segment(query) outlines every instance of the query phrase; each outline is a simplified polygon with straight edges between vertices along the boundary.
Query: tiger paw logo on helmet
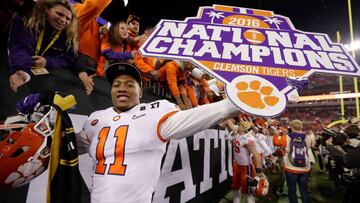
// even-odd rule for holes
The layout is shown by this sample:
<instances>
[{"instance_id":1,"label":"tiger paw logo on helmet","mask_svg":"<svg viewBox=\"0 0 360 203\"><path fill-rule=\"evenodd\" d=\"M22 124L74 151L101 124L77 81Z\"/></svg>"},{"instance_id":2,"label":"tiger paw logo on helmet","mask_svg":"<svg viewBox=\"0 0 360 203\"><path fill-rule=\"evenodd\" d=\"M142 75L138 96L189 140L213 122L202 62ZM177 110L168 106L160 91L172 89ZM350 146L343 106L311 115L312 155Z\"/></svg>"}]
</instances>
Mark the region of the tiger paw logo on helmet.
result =
<instances>
[{"instance_id":1,"label":"tiger paw logo on helmet","mask_svg":"<svg viewBox=\"0 0 360 203\"><path fill-rule=\"evenodd\" d=\"M44 172L47 168L49 160L50 148L48 145L48 139L52 134L52 130L49 124L50 112L55 111L53 107L50 107L48 112L42 115L44 116L36 122L32 122L28 123L26 118L22 119L22 123L10 123L15 120L11 116L6 120L4 125L0 125L0 129L2 129L4 139L0 141L0 165L5 167L0 167L0 188L15 188L26 184Z\"/></svg>"},{"instance_id":2,"label":"tiger paw logo on helmet","mask_svg":"<svg viewBox=\"0 0 360 203\"><path fill-rule=\"evenodd\" d=\"M269 183L266 176L264 175L261 177L257 176L253 179L257 181L257 184L254 188L253 186L253 193L258 196L264 196L268 194L269 187Z\"/></svg>"}]
</instances>

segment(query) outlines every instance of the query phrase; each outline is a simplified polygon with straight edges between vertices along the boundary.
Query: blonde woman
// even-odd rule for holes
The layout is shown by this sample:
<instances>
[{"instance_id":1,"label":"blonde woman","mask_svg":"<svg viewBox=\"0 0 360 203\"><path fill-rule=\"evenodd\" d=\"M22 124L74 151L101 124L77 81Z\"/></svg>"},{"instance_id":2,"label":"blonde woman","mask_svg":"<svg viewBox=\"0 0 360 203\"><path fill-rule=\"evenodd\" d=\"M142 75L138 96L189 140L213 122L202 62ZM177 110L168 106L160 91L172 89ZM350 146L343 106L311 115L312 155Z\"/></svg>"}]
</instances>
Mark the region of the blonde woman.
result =
<instances>
[{"instance_id":1,"label":"blonde woman","mask_svg":"<svg viewBox=\"0 0 360 203\"><path fill-rule=\"evenodd\" d=\"M52 69L65 68L70 69L74 58L78 48L78 33L77 22L75 18L75 13L70 4L65 0L38 0L34 8L31 16L27 18L23 18L18 15L14 16L11 26L8 44L8 59L10 66L10 88L16 92L18 88L27 82L35 75L48 74L47 69Z\"/></svg>"},{"instance_id":2,"label":"blonde woman","mask_svg":"<svg viewBox=\"0 0 360 203\"><path fill-rule=\"evenodd\" d=\"M302 203L309 203L308 178L311 171L311 166L309 157L311 142L310 137L305 135L303 132L303 125L302 121L295 119L297 120L292 120L289 124L291 131L287 136L286 149L286 154L284 158L284 164L286 180L288 188L288 198L290 203L298 203L297 192L297 187L298 185L300 190Z\"/></svg>"}]
</instances>

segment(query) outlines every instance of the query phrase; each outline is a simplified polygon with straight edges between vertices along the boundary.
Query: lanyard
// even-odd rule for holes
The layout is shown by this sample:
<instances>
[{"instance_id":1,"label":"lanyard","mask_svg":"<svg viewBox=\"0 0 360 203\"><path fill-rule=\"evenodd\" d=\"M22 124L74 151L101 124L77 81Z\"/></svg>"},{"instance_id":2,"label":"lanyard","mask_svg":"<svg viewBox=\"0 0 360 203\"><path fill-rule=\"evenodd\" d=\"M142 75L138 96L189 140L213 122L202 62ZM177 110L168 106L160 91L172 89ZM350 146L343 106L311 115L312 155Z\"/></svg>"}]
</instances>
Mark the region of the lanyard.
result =
<instances>
[{"instance_id":1,"label":"lanyard","mask_svg":"<svg viewBox=\"0 0 360 203\"><path fill-rule=\"evenodd\" d=\"M41 46L44 34L44 30L42 30L39 36L36 47L34 55L38 55L40 51ZM41 54L40 56L43 56L46 51L52 46L59 37L62 31L58 31L57 33L52 39L48 45L45 49Z\"/></svg>"}]
</instances>

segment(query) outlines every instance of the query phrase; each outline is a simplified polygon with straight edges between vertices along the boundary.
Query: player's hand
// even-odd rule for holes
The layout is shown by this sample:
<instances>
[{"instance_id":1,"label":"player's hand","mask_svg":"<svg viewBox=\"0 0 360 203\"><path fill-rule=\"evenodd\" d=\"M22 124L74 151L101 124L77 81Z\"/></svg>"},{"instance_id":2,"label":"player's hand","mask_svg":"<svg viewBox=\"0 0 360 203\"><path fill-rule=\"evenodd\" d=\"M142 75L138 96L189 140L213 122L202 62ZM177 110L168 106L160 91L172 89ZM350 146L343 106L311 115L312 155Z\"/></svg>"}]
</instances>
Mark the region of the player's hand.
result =
<instances>
[{"instance_id":1,"label":"player's hand","mask_svg":"<svg viewBox=\"0 0 360 203\"><path fill-rule=\"evenodd\" d=\"M95 74L89 76L86 72L80 72L79 75L79 77L83 84L86 91L86 94L89 95L92 93L94 86L93 78L95 77Z\"/></svg>"},{"instance_id":2,"label":"player's hand","mask_svg":"<svg viewBox=\"0 0 360 203\"><path fill-rule=\"evenodd\" d=\"M185 110L186 109L185 104L181 102L182 103L178 103L178 107L179 106L181 110Z\"/></svg>"},{"instance_id":3,"label":"player's hand","mask_svg":"<svg viewBox=\"0 0 360 203\"><path fill-rule=\"evenodd\" d=\"M26 73L24 71L20 70L17 71L13 74L11 75L9 79L10 83L10 87L12 91L17 92L17 88L21 86L26 83Z\"/></svg>"},{"instance_id":4,"label":"player's hand","mask_svg":"<svg viewBox=\"0 0 360 203\"><path fill-rule=\"evenodd\" d=\"M230 125L228 124L233 124L233 120L230 118L231 119L226 119L226 124L227 124Z\"/></svg>"},{"instance_id":5,"label":"player's hand","mask_svg":"<svg viewBox=\"0 0 360 203\"><path fill-rule=\"evenodd\" d=\"M32 56L32 58L34 62L33 67L46 67L47 62L45 58L41 56Z\"/></svg>"},{"instance_id":6,"label":"player's hand","mask_svg":"<svg viewBox=\"0 0 360 203\"><path fill-rule=\"evenodd\" d=\"M181 110L185 110L186 109L185 105L180 97L181 96L176 96L174 97L175 99L177 104Z\"/></svg>"}]
</instances>

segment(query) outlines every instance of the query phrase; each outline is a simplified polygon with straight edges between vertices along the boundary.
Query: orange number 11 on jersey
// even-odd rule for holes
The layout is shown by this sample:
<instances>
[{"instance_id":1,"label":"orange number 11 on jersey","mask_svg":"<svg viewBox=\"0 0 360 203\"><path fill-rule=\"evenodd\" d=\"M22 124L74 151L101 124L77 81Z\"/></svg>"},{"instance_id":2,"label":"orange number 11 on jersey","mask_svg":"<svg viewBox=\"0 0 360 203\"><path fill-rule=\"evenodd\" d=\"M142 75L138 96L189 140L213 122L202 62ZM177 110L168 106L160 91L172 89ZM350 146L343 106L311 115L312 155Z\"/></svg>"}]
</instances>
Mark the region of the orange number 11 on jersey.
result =
<instances>
[{"instance_id":1,"label":"orange number 11 on jersey","mask_svg":"<svg viewBox=\"0 0 360 203\"><path fill-rule=\"evenodd\" d=\"M116 129L114 137L116 137L115 155L115 159L113 163L109 166L108 174L117 175L124 175L126 170L126 165L123 164L124 158L125 143L127 135L128 127L129 126L121 126ZM96 155L97 163L95 171L95 173L100 174L104 174L106 169L106 165L105 162L106 158L104 154L105 144L106 141L110 130L110 127L103 127L99 133L98 138L98 143L96 149Z\"/></svg>"}]
</instances>

